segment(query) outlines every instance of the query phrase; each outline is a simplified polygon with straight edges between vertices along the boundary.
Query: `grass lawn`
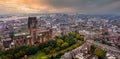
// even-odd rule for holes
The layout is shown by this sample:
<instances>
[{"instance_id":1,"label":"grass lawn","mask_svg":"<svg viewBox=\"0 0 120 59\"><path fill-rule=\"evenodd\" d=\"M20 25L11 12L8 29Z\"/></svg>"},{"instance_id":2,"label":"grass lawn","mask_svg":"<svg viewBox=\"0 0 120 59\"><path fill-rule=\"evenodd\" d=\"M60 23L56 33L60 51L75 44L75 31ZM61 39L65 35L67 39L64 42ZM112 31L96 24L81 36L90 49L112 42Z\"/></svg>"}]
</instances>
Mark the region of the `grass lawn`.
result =
<instances>
[{"instance_id":1,"label":"grass lawn","mask_svg":"<svg viewBox=\"0 0 120 59\"><path fill-rule=\"evenodd\" d=\"M45 53L40 51L34 55L29 56L30 59L49 59Z\"/></svg>"}]
</instances>

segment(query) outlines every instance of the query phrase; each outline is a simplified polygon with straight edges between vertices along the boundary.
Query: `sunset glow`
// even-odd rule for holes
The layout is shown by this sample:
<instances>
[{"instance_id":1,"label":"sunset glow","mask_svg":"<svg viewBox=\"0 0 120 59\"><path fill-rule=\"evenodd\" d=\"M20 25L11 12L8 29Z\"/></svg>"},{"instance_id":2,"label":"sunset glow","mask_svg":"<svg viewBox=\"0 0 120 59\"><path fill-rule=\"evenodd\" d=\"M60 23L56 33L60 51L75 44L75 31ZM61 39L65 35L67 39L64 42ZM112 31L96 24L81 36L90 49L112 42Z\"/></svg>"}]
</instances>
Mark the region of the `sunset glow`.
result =
<instances>
[{"instance_id":1,"label":"sunset glow","mask_svg":"<svg viewBox=\"0 0 120 59\"><path fill-rule=\"evenodd\" d=\"M113 0L115 1L111 0L104 0L106 1L102 0L97 1L89 0L0 0L0 14L9 14L13 13L11 14L22 13L51 13L55 12L53 13L60 12L74 12L85 13L89 14L87 13L118 13L120 8L119 9L120 1L118 0Z\"/></svg>"}]
</instances>

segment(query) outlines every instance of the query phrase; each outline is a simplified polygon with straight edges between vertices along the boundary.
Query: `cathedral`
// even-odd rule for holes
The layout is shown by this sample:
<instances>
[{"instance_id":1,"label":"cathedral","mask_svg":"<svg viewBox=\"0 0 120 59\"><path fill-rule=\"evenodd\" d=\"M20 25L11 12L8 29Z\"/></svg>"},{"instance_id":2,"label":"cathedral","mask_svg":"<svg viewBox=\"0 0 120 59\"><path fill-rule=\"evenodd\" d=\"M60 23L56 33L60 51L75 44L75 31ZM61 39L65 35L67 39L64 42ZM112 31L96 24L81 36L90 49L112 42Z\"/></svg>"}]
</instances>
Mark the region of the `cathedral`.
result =
<instances>
[{"instance_id":1,"label":"cathedral","mask_svg":"<svg viewBox=\"0 0 120 59\"><path fill-rule=\"evenodd\" d=\"M23 45L35 45L44 42L50 39L50 38L52 38L52 28L50 28L46 30L40 30L37 25L38 24L37 19L36 17L30 17L28 18L28 23L27 23L27 26L28 27L27 30L28 32L25 33L18 33L13 35L13 37L12 40L8 41L9 43L7 43L7 41L3 41L3 45L10 48L14 47L23 46ZM7 44L6 44L7 43Z\"/></svg>"}]
</instances>

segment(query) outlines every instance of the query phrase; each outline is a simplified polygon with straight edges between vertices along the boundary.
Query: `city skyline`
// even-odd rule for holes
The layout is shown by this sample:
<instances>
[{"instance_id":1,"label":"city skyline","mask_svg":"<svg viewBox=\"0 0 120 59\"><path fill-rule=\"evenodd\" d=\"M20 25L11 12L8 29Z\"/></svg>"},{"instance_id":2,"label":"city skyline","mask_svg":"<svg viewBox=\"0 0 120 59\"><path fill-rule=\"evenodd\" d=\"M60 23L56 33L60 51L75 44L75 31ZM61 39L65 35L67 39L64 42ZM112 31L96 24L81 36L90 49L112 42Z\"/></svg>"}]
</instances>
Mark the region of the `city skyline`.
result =
<instances>
[{"instance_id":1,"label":"city skyline","mask_svg":"<svg viewBox=\"0 0 120 59\"><path fill-rule=\"evenodd\" d=\"M3 14L22 14L26 13L24 14L28 13L26 14L33 13L74 13L89 14L120 14L120 0L1 0L0 3L0 12L1 16Z\"/></svg>"}]
</instances>

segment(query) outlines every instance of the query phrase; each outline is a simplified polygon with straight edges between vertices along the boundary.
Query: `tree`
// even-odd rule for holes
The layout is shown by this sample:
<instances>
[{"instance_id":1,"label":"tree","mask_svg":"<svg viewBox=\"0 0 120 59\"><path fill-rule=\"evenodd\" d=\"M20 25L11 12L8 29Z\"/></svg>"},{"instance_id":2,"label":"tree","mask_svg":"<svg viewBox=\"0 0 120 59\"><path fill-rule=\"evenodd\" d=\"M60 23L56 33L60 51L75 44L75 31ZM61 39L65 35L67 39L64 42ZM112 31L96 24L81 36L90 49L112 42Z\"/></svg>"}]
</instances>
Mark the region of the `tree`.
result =
<instances>
[{"instance_id":1,"label":"tree","mask_svg":"<svg viewBox=\"0 0 120 59\"><path fill-rule=\"evenodd\" d=\"M91 55L95 50L97 48L99 48L95 45L91 45L91 50L89 52Z\"/></svg>"},{"instance_id":2,"label":"tree","mask_svg":"<svg viewBox=\"0 0 120 59\"><path fill-rule=\"evenodd\" d=\"M80 59L76 57L75 59Z\"/></svg>"},{"instance_id":3,"label":"tree","mask_svg":"<svg viewBox=\"0 0 120 59\"><path fill-rule=\"evenodd\" d=\"M84 37L79 34L76 34L76 38L79 40L82 40L83 42L84 38Z\"/></svg>"},{"instance_id":4,"label":"tree","mask_svg":"<svg viewBox=\"0 0 120 59\"><path fill-rule=\"evenodd\" d=\"M72 32L68 35L74 37L75 38L76 36L75 32Z\"/></svg>"},{"instance_id":5,"label":"tree","mask_svg":"<svg viewBox=\"0 0 120 59\"><path fill-rule=\"evenodd\" d=\"M56 55L56 59L60 59L60 58L63 54L64 53L59 53Z\"/></svg>"},{"instance_id":6,"label":"tree","mask_svg":"<svg viewBox=\"0 0 120 59\"><path fill-rule=\"evenodd\" d=\"M14 54L21 51L26 51L24 50L28 47L24 46L19 46L19 47L12 49L14 50Z\"/></svg>"},{"instance_id":7,"label":"tree","mask_svg":"<svg viewBox=\"0 0 120 59\"><path fill-rule=\"evenodd\" d=\"M46 48L45 43L40 43L39 46L40 51L41 50L45 48L45 46Z\"/></svg>"},{"instance_id":8,"label":"tree","mask_svg":"<svg viewBox=\"0 0 120 59\"><path fill-rule=\"evenodd\" d=\"M1 54L4 55L9 55L7 54L13 55L14 53L14 49L10 49L5 51Z\"/></svg>"},{"instance_id":9,"label":"tree","mask_svg":"<svg viewBox=\"0 0 120 59\"><path fill-rule=\"evenodd\" d=\"M57 39L57 46L61 46L64 42L62 39Z\"/></svg>"},{"instance_id":10,"label":"tree","mask_svg":"<svg viewBox=\"0 0 120 59\"><path fill-rule=\"evenodd\" d=\"M55 48L56 51L59 51L60 49L60 47Z\"/></svg>"},{"instance_id":11,"label":"tree","mask_svg":"<svg viewBox=\"0 0 120 59\"><path fill-rule=\"evenodd\" d=\"M71 45L76 43L75 40L68 37L65 38L65 42L67 42L71 47Z\"/></svg>"},{"instance_id":12,"label":"tree","mask_svg":"<svg viewBox=\"0 0 120 59\"><path fill-rule=\"evenodd\" d=\"M118 45L119 50L120 49L120 45Z\"/></svg>"},{"instance_id":13,"label":"tree","mask_svg":"<svg viewBox=\"0 0 120 59\"><path fill-rule=\"evenodd\" d=\"M0 39L0 43L2 41L1 37Z\"/></svg>"},{"instance_id":14,"label":"tree","mask_svg":"<svg viewBox=\"0 0 120 59\"><path fill-rule=\"evenodd\" d=\"M37 46L29 46L26 50L26 52L25 50L26 55L32 55L36 53L37 53L38 49L39 50Z\"/></svg>"},{"instance_id":15,"label":"tree","mask_svg":"<svg viewBox=\"0 0 120 59\"><path fill-rule=\"evenodd\" d=\"M64 49L68 47L70 45L66 42L64 42L61 46L62 49Z\"/></svg>"},{"instance_id":16,"label":"tree","mask_svg":"<svg viewBox=\"0 0 120 59\"><path fill-rule=\"evenodd\" d=\"M50 48L48 47L46 48L44 48L44 51L47 55L50 51Z\"/></svg>"},{"instance_id":17,"label":"tree","mask_svg":"<svg viewBox=\"0 0 120 59\"><path fill-rule=\"evenodd\" d=\"M1 56L3 57L0 59L13 59L13 56L9 54L5 56Z\"/></svg>"},{"instance_id":18,"label":"tree","mask_svg":"<svg viewBox=\"0 0 120 59\"><path fill-rule=\"evenodd\" d=\"M103 32L102 35L104 36L110 34L107 32Z\"/></svg>"},{"instance_id":19,"label":"tree","mask_svg":"<svg viewBox=\"0 0 120 59\"><path fill-rule=\"evenodd\" d=\"M105 54L105 52L101 49L97 49L96 48L95 53L98 57L99 59L103 59Z\"/></svg>"},{"instance_id":20,"label":"tree","mask_svg":"<svg viewBox=\"0 0 120 59\"><path fill-rule=\"evenodd\" d=\"M54 48L58 45L56 45L56 41L55 40L52 40L48 41L48 46L52 46L50 47Z\"/></svg>"},{"instance_id":21,"label":"tree","mask_svg":"<svg viewBox=\"0 0 120 59\"><path fill-rule=\"evenodd\" d=\"M3 51L3 47L4 46L0 45L0 53L4 52Z\"/></svg>"},{"instance_id":22,"label":"tree","mask_svg":"<svg viewBox=\"0 0 120 59\"><path fill-rule=\"evenodd\" d=\"M24 56L25 54L25 52L23 51L19 51L18 53L14 54L14 56L16 59Z\"/></svg>"}]
</instances>

